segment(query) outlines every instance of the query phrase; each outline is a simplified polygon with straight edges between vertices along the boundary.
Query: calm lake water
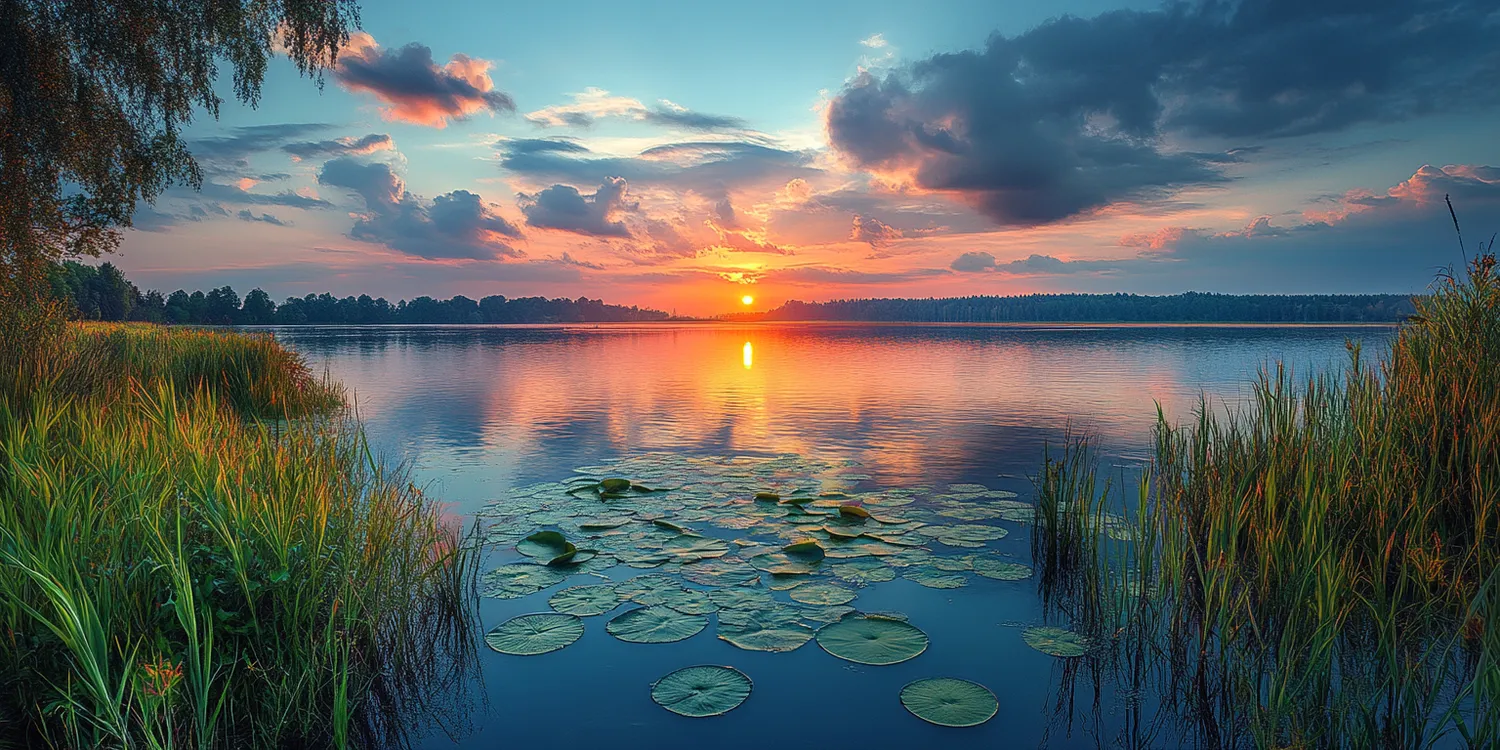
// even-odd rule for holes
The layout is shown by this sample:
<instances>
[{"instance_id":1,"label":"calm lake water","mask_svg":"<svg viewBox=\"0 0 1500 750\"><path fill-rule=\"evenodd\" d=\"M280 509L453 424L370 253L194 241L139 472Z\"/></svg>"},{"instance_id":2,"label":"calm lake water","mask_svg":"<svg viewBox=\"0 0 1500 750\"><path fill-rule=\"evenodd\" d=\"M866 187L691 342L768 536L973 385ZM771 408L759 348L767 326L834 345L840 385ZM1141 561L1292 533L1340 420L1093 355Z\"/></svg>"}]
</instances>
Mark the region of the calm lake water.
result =
<instances>
[{"instance_id":1,"label":"calm lake water","mask_svg":"<svg viewBox=\"0 0 1500 750\"><path fill-rule=\"evenodd\" d=\"M505 509L514 488L568 479L576 468L660 452L689 456L796 456L849 468L856 493L973 483L1028 499L1045 443L1059 443L1069 423L1091 433L1114 463L1131 466L1146 458L1157 401L1171 418L1188 418L1203 393L1221 408L1246 398L1256 371L1280 360L1301 375L1346 363L1345 341L1360 341L1371 355L1383 348L1395 329L1376 327L1019 327L766 324L749 326L711 325L479 327L309 327L276 329L275 334L351 389L372 440L384 451L411 464L419 481L464 519L495 502ZM964 588L933 590L901 577L860 588L852 605L863 611L902 611L930 637L930 647L916 659L881 668L836 659L812 642L787 654L745 651L715 637L715 625L680 643L627 644L604 632L609 615L585 618L584 637L564 650L533 657L507 656L480 646L483 683L463 723L462 748L551 745L666 748L931 747L953 742L985 747L1092 747L1112 744L1125 701L1102 685L1096 712L1093 687L1080 685L1071 703L1056 694L1065 663L1026 646L1020 630L1042 621L1034 580L1002 581L970 574ZM754 693L742 706L719 718L687 720L652 704L649 685L670 671L695 664L733 665L754 679ZM997 717L978 728L947 730L908 715L897 698L902 685L924 677L959 677L984 684L999 698ZM524 599L482 599L485 630L521 613L548 611L549 595L597 576L577 576ZM1011 532L981 551L1028 561L1029 529L1025 524L988 521ZM519 559L508 545L488 553L486 570ZM618 566L603 573L616 580L653 572ZM423 747L453 747L452 740L434 733Z\"/></svg>"}]
</instances>

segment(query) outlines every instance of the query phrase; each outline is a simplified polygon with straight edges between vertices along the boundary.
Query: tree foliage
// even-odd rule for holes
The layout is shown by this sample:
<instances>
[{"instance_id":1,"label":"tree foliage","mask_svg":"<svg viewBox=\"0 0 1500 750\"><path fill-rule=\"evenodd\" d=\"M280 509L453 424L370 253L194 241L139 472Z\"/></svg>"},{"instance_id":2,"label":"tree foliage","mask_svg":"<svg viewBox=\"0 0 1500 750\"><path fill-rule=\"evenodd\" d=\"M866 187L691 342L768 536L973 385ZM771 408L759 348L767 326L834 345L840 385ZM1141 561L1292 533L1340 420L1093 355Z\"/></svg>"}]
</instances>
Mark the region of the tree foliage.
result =
<instances>
[{"instance_id":1,"label":"tree foliage","mask_svg":"<svg viewBox=\"0 0 1500 750\"><path fill-rule=\"evenodd\" d=\"M853 299L814 303L791 301L763 314L728 316L734 319L754 318L764 320L1004 323L1009 322L1250 322L1281 323L1338 322L1400 322L1415 312L1411 298L1403 295L1228 295L1191 292L1177 295L1152 296L1128 294L1045 294L914 299Z\"/></svg>"},{"instance_id":2,"label":"tree foliage","mask_svg":"<svg viewBox=\"0 0 1500 750\"><path fill-rule=\"evenodd\" d=\"M493 294L477 301L461 295L445 300L424 296L396 302L364 295L339 298L327 293L288 298L278 306L264 290L254 289L242 298L228 285L206 291L177 290L166 296L155 290L143 292L109 262L96 267L72 261L52 265L48 276L54 297L74 318L103 321L133 321L202 325L401 324L556 323L636 322L668 319L666 312L639 307L606 304L601 300L533 297L511 298Z\"/></svg>"},{"instance_id":3,"label":"tree foliage","mask_svg":"<svg viewBox=\"0 0 1500 750\"><path fill-rule=\"evenodd\" d=\"M199 185L202 176L181 135L199 109L216 118L222 102L214 86L222 65L232 68L233 96L246 104L256 105L269 58L276 53L286 54L306 76L319 77L359 20L352 0L0 0L0 267L0 280L14 286L12 296L39 289L49 261L66 256L95 256L115 248L139 201L151 201L171 184Z\"/></svg>"}]
</instances>

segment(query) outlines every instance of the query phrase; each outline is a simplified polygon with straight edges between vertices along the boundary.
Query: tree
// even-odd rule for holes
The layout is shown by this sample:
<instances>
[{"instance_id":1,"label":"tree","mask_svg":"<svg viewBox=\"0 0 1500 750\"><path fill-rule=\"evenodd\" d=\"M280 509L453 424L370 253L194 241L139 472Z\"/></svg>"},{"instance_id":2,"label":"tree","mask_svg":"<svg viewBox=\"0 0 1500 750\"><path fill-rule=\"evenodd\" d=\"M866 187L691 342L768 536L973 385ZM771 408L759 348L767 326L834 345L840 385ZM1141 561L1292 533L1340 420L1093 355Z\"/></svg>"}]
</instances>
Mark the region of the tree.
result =
<instances>
[{"instance_id":1,"label":"tree","mask_svg":"<svg viewBox=\"0 0 1500 750\"><path fill-rule=\"evenodd\" d=\"M92 296L97 306L97 320L118 321L126 320L134 305L138 291L113 264L103 263L98 267L91 280Z\"/></svg>"},{"instance_id":2,"label":"tree","mask_svg":"<svg viewBox=\"0 0 1500 750\"><path fill-rule=\"evenodd\" d=\"M41 302L49 261L68 256L94 256L114 250L139 201L151 201L171 184L200 185L202 176L180 133L199 108L216 118L222 101L214 89L221 62L232 66L235 98L255 105L272 50L285 52L305 75L319 79L358 21L354 0L110 0L0 0L0 303Z\"/></svg>"},{"instance_id":3,"label":"tree","mask_svg":"<svg viewBox=\"0 0 1500 750\"><path fill-rule=\"evenodd\" d=\"M239 322L241 303L237 293L228 285L211 290L205 297L204 317L202 321L214 325L233 325Z\"/></svg>"},{"instance_id":4,"label":"tree","mask_svg":"<svg viewBox=\"0 0 1500 750\"><path fill-rule=\"evenodd\" d=\"M257 288L252 290L245 296L240 315L241 322L247 325L262 325L274 323L275 317L275 304L263 289Z\"/></svg>"}]
</instances>

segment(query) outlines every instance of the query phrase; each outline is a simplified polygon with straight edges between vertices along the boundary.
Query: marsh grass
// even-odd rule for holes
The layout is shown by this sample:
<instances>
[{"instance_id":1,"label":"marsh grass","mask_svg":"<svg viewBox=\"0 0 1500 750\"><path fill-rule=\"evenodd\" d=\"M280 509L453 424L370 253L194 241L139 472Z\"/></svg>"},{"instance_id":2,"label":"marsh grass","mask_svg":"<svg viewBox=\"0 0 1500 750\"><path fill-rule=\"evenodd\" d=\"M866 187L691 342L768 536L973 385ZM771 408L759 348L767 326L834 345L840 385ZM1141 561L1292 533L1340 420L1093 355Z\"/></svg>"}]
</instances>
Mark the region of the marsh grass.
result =
<instances>
[{"instance_id":1,"label":"marsh grass","mask_svg":"<svg viewBox=\"0 0 1500 750\"><path fill-rule=\"evenodd\" d=\"M415 708L473 664L475 555L462 530L443 520L437 506L397 471L376 460L357 423L340 409L338 390L314 378L299 358L267 337L138 326L83 326L61 333L48 360L9 372L0 399L0 724L25 736L27 744L63 747L263 747L401 744Z\"/></svg>"},{"instance_id":2,"label":"marsh grass","mask_svg":"<svg viewBox=\"0 0 1500 750\"><path fill-rule=\"evenodd\" d=\"M1492 255L1482 254L1462 276L1441 279L1379 363L1371 366L1353 346L1346 370L1297 381L1281 367L1261 374L1249 405L1217 414L1203 403L1191 423L1178 427L1159 417L1153 463L1143 472L1130 521L1134 542L1115 542L1102 536L1103 509L1127 504L1095 479L1098 469L1084 442L1075 441L1037 477L1039 506L1033 541L1048 607L1109 645L1096 656L1133 690L1155 690L1163 714L1175 714L1189 744L1207 747L1324 747L1423 748L1446 742L1478 748L1500 745L1500 432L1500 284ZM1171 721L1142 721L1112 743L1149 747Z\"/></svg>"}]
</instances>

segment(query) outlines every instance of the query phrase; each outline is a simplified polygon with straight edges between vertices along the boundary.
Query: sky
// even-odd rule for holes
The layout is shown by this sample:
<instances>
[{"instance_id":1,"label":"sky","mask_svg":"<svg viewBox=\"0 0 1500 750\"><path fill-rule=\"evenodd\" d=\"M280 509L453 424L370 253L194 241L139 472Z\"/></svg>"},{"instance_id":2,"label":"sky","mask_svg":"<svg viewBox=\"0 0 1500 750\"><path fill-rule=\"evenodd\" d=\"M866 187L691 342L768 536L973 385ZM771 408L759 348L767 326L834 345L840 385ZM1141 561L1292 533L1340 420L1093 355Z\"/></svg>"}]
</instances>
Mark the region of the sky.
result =
<instances>
[{"instance_id":1,"label":"sky","mask_svg":"<svg viewBox=\"0 0 1500 750\"><path fill-rule=\"evenodd\" d=\"M1452 197L1470 252L1500 226L1500 5L1490 0L1276 0L1188 3L895 1L624 4L578 0L568 4L370 0L361 5L361 24L319 85L277 58L254 108L233 103L226 70L220 119L200 117L187 132L206 179L199 191L177 186L138 210L115 261L143 289L265 288L275 299L328 291L339 296L583 296L695 315L774 307L784 301L1052 292L1417 293L1465 257L1444 199Z\"/></svg>"}]
</instances>

